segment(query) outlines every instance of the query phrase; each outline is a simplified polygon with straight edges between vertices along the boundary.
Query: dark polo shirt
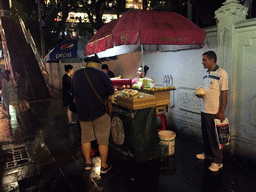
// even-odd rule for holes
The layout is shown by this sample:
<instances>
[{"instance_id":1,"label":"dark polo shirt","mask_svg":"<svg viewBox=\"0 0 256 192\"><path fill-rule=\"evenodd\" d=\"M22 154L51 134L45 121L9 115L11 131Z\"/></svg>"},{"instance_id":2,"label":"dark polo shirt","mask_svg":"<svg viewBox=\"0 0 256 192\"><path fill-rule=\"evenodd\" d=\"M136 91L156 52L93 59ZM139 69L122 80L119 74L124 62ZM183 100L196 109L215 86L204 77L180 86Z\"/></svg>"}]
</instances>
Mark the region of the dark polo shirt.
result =
<instances>
[{"instance_id":1,"label":"dark polo shirt","mask_svg":"<svg viewBox=\"0 0 256 192\"><path fill-rule=\"evenodd\" d=\"M84 70L85 70L92 84L96 90L97 92L101 97L104 102L108 97L114 93L114 89L112 84L109 78L106 73L101 70L100 70L90 67L87 68L78 70L74 73L73 78L73 87L75 96L75 100L77 109L77 114L80 121L91 121L95 119L100 117L105 114L105 107L104 105L99 99L93 90L88 81L85 75Z\"/></svg>"}]
</instances>

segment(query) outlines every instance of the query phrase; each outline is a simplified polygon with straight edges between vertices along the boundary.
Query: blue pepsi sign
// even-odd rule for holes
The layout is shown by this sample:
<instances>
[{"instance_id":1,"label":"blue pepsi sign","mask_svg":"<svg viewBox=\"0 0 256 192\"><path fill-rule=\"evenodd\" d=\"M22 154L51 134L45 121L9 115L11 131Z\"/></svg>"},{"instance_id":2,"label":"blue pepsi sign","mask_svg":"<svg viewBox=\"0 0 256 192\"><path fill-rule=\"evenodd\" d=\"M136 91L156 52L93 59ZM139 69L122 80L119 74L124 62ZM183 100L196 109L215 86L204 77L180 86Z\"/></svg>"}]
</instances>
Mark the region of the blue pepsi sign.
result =
<instances>
[{"instance_id":1,"label":"blue pepsi sign","mask_svg":"<svg viewBox=\"0 0 256 192\"><path fill-rule=\"evenodd\" d=\"M64 41L56 46L50 54L49 56L49 60L60 60L65 59L76 58L77 56L78 41L75 39L72 39Z\"/></svg>"}]
</instances>

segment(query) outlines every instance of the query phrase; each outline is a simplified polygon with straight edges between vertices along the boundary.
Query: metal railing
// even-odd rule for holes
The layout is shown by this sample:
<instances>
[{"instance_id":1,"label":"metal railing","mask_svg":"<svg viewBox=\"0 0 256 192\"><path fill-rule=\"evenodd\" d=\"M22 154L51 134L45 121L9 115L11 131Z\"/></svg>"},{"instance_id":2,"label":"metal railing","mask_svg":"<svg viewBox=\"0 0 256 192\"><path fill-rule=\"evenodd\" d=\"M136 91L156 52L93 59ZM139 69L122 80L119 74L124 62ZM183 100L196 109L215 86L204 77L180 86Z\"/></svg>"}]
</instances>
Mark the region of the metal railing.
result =
<instances>
[{"instance_id":1,"label":"metal railing","mask_svg":"<svg viewBox=\"0 0 256 192\"><path fill-rule=\"evenodd\" d=\"M6 62L5 69L7 69L11 71L12 78L13 76L14 78L14 73L12 69L12 67L10 55L9 50L7 44L5 33L5 31L2 25L2 22L0 18L0 28L1 32L2 44L4 55L5 60ZM35 95L33 89L30 90L33 98L35 98ZM30 87L32 87L31 82L32 81L28 80L28 83ZM25 68L25 72L27 73L27 71Z\"/></svg>"},{"instance_id":2,"label":"metal railing","mask_svg":"<svg viewBox=\"0 0 256 192\"><path fill-rule=\"evenodd\" d=\"M46 69L45 64L44 64L40 54L37 49L37 47L31 34L29 29L27 30L23 21L21 20L20 19L20 24L26 40L28 44L30 44L31 47L39 64L39 66L42 72L47 74L49 77L49 75Z\"/></svg>"},{"instance_id":3,"label":"metal railing","mask_svg":"<svg viewBox=\"0 0 256 192\"><path fill-rule=\"evenodd\" d=\"M37 47L31 34L29 29L25 29L27 28L21 18L20 20L20 24L25 38L28 44L30 44L32 50L39 65L39 67L44 78L48 89L51 95L52 95L51 91L49 84L49 77L50 77L45 65L42 59L40 54L37 49Z\"/></svg>"},{"instance_id":4,"label":"metal railing","mask_svg":"<svg viewBox=\"0 0 256 192\"><path fill-rule=\"evenodd\" d=\"M30 44L32 50L38 63L40 69L46 83L46 85L51 95L52 95L51 90L49 84L49 75L43 62L40 54L37 50L37 48L33 38L29 30L26 29L24 22L20 19L20 23L24 36L26 40L27 44ZM10 15L9 11L7 10L1 10L0 8L0 30L2 42L2 46L4 55L4 58L6 62L6 64L5 68L11 70L13 76L13 74L11 62L9 51L6 40L5 31L2 25L1 17L9 17Z\"/></svg>"},{"instance_id":5,"label":"metal railing","mask_svg":"<svg viewBox=\"0 0 256 192\"><path fill-rule=\"evenodd\" d=\"M11 68L12 69L10 56L6 40L4 28L2 26L2 22L0 18L0 29L2 42L2 46L4 55L4 57L6 64L5 68L11 70L12 72Z\"/></svg>"}]
</instances>

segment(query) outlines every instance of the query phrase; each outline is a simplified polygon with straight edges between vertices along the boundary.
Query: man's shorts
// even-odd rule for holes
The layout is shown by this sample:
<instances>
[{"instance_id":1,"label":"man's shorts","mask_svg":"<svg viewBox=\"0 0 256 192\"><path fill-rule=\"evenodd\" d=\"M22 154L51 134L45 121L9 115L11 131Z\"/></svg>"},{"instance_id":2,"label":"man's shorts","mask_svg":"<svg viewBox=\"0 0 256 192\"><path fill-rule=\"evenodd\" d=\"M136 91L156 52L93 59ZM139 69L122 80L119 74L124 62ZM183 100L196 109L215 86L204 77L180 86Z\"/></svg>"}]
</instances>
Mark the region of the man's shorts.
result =
<instances>
[{"instance_id":1,"label":"man's shorts","mask_svg":"<svg viewBox=\"0 0 256 192\"><path fill-rule=\"evenodd\" d=\"M90 142L96 139L97 143L100 145L108 145L109 141L110 129L110 125L111 119L109 115L109 114L106 113L106 114L92 121L80 121L81 131L81 143L85 143Z\"/></svg>"}]
</instances>

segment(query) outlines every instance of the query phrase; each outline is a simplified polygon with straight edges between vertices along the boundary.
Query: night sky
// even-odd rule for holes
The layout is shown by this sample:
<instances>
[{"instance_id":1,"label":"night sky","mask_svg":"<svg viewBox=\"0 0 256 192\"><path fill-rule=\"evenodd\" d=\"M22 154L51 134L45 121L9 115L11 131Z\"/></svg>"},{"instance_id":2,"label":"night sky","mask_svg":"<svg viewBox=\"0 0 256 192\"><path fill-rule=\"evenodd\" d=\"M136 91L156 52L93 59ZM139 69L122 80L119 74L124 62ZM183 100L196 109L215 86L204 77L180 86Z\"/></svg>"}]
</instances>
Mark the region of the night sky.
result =
<instances>
[{"instance_id":1,"label":"night sky","mask_svg":"<svg viewBox=\"0 0 256 192\"><path fill-rule=\"evenodd\" d=\"M215 12L217 10L221 7L226 0L217 0L211 1L199 0L195 0L195 3L193 7L192 8L193 15L192 16L192 21L198 25L200 27L207 27L216 25ZM252 8L247 17L247 18L251 18L256 17L255 5L254 4L256 3L252 3ZM184 9L182 13L182 15L186 16L186 9ZM247 1L245 0L240 0L241 4L245 3ZM252 0L248 0L250 1Z\"/></svg>"}]
</instances>

